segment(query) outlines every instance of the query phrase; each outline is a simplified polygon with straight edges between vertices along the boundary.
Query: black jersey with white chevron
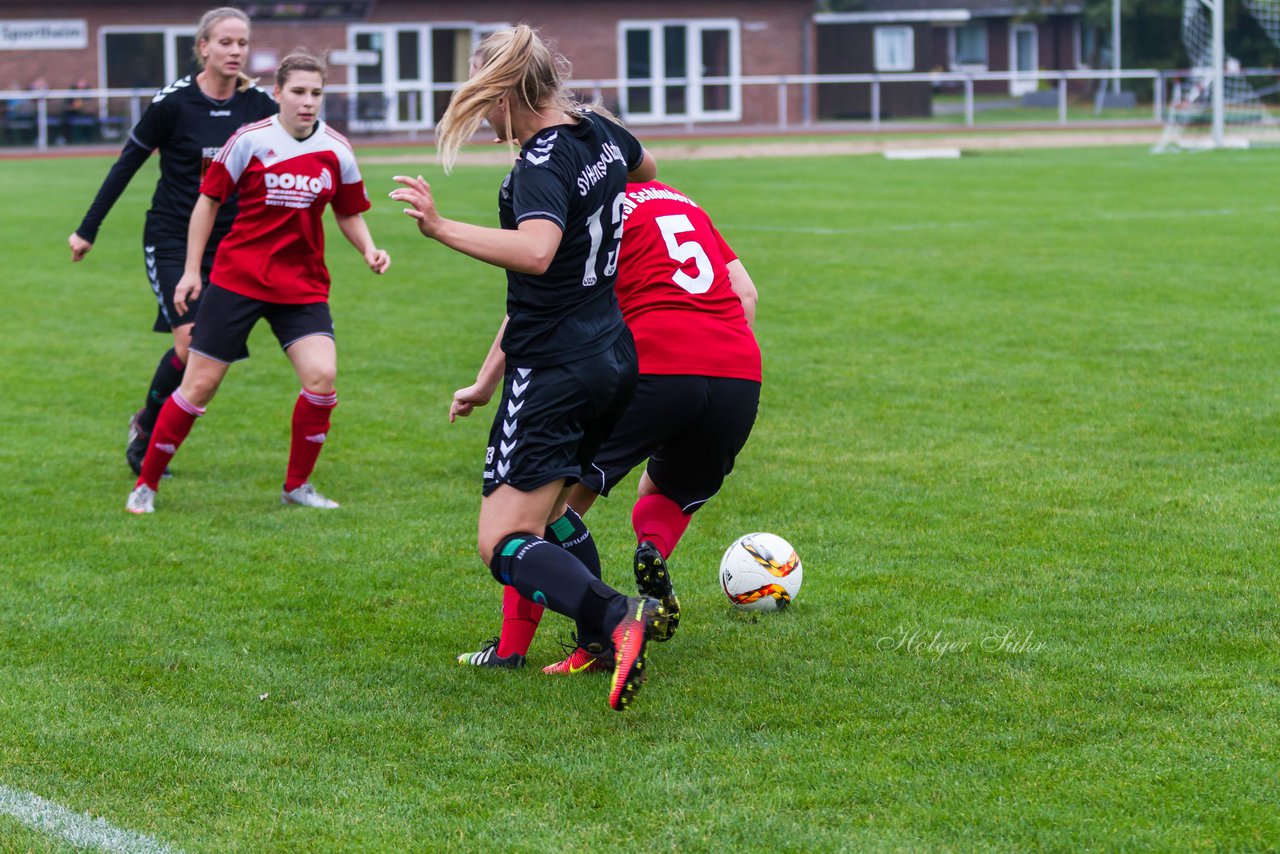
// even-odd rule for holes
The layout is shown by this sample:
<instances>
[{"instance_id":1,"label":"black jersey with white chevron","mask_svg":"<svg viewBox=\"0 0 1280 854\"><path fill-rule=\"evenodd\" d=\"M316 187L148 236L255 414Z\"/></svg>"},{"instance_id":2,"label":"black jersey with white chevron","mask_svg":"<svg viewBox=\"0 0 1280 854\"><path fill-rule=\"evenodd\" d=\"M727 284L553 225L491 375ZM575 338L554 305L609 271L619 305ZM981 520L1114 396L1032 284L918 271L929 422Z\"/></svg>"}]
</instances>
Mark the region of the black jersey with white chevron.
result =
<instances>
[{"instance_id":1,"label":"black jersey with white chevron","mask_svg":"<svg viewBox=\"0 0 1280 854\"><path fill-rule=\"evenodd\" d=\"M563 229L561 243L547 271L539 276L508 271L507 327L502 346L509 364L525 367L541 367L587 357L608 350L624 326L613 289L622 229L622 206L628 173L641 165L644 149L629 131L603 117L584 111L575 123L548 127L526 141L499 194L500 223L504 229L516 229L523 220L547 219Z\"/></svg>"},{"instance_id":2,"label":"black jersey with white chevron","mask_svg":"<svg viewBox=\"0 0 1280 854\"><path fill-rule=\"evenodd\" d=\"M159 90L131 134L131 141L148 150L160 150L160 174L147 217L147 231L155 240L174 236L185 243L188 223L205 171L223 145L240 126L275 114L279 107L265 91L252 87L223 101L212 99L203 93L192 76L186 76ZM234 199L219 210L211 242L216 242L227 232L236 213Z\"/></svg>"}]
</instances>

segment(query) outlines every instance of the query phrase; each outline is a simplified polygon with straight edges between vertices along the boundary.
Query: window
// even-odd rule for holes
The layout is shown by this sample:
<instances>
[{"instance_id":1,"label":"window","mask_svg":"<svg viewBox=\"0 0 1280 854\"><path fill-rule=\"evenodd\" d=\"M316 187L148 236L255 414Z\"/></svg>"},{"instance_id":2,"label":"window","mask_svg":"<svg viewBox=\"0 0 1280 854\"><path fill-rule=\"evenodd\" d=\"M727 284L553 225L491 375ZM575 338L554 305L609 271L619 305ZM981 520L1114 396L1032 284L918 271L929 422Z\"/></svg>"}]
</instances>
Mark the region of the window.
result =
<instances>
[{"instance_id":1,"label":"window","mask_svg":"<svg viewBox=\"0 0 1280 854\"><path fill-rule=\"evenodd\" d=\"M182 76L199 72L191 51L195 37L193 28L127 28L106 26L99 30L100 81L109 88L159 89Z\"/></svg>"},{"instance_id":2,"label":"window","mask_svg":"<svg viewBox=\"0 0 1280 854\"><path fill-rule=\"evenodd\" d=\"M988 52L987 31L985 23L980 22L965 25L952 30L952 53L951 64L953 68L986 69L988 65Z\"/></svg>"},{"instance_id":3,"label":"window","mask_svg":"<svg viewBox=\"0 0 1280 854\"><path fill-rule=\"evenodd\" d=\"M914 41L912 28L903 26L883 26L874 28L874 38L875 70L887 72L910 71L914 70Z\"/></svg>"},{"instance_id":4,"label":"window","mask_svg":"<svg viewBox=\"0 0 1280 854\"><path fill-rule=\"evenodd\" d=\"M741 114L741 87L739 25L736 20L708 20L642 21L622 21L619 26L619 76L624 82L619 93L621 111L627 120L642 123L673 121L738 120Z\"/></svg>"}]
</instances>

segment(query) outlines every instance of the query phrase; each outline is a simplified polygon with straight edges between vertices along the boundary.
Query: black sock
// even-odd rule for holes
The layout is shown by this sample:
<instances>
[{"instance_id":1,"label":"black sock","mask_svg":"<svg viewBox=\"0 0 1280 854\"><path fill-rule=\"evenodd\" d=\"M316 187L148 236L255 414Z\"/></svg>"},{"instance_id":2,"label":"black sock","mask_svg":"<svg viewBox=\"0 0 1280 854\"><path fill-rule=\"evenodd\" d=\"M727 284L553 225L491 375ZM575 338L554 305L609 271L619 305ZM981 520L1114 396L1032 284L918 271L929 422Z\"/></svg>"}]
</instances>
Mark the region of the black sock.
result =
<instances>
[{"instance_id":1,"label":"black sock","mask_svg":"<svg viewBox=\"0 0 1280 854\"><path fill-rule=\"evenodd\" d=\"M582 562L595 578L601 579L602 573L597 547L590 532L579 515L571 508L566 507L565 513L544 531L544 539L560 546ZM584 649L596 644L603 648L608 648L608 635L600 631L597 620L578 619L576 641Z\"/></svg>"},{"instance_id":2,"label":"black sock","mask_svg":"<svg viewBox=\"0 0 1280 854\"><path fill-rule=\"evenodd\" d=\"M495 551L491 564L491 571L500 582L512 585L524 597L575 620L578 624L580 633L585 633L590 640L608 636L609 630L626 614L627 598L595 577L581 561L564 548L535 535L520 533L506 537Z\"/></svg>"},{"instance_id":3,"label":"black sock","mask_svg":"<svg viewBox=\"0 0 1280 854\"><path fill-rule=\"evenodd\" d=\"M602 577L601 566L597 548L591 533L580 516L571 508L566 507L564 515L551 524L544 532L543 537L550 542L559 545L580 560L597 579Z\"/></svg>"},{"instance_id":4,"label":"black sock","mask_svg":"<svg viewBox=\"0 0 1280 854\"><path fill-rule=\"evenodd\" d=\"M177 356L174 349L170 348L162 357L153 376L142 413L139 417L137 423L140 429L147 433L152 431L161 408L170 395L181 385L185 366Z\"/></svg>"}]
</instances>

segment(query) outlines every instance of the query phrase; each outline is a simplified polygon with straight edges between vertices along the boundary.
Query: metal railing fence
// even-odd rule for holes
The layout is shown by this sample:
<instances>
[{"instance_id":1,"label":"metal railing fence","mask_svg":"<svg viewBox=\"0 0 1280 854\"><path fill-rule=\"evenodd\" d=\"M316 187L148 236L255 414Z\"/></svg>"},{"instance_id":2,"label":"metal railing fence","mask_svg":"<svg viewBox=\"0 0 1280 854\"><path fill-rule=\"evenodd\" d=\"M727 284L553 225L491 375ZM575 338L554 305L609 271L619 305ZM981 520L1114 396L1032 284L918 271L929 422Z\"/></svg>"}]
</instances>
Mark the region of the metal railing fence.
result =
<instances>
[{"instance_id":1,"label":"metal railing fence","mask_svg":"<svg viewBox=\"0 0 1280 854\"><path fill-rule=\"evenodd\" d=\"M1051 126L1069 126L1071 105L1087 104L1091 96L1080 91L1105 92L1116 82L1144 93L1136 114L1132 109L1123 115L1124 122L1164 123L1170 94L1194 73L1187 70L1140 69L1014 72L969 71L871 74L744 76L730 82L740 87L742 101L773 98L772 120L752 123L753 129L777 128L780 132L817 129L830 120L818 117L819 93L827 86L862 86L870 92L868 110L852 126L879 130L894 120L885 110L887 88L903 84L928 84L935 103L946 89L959 89L959 107L952 101L947 106L956 123L973 129L984 106L980 83L1013 83L1039 93L1036 103L1056 106L1055 117L1031 122ZM137 122L155 90L119 88L0 92L0 124L3 128L3 143L47 150L54 145L120 141ZM336 84L326 87L326 118L351 134L428 136L456 83ZM654 117L633 113L625 116L629 124L677 126L692 132L724 132L744 123L717 115ZM583 98L601 101L611 108L625 102L624 91L649 86L653 81L633 79L574 80L569 85ZM1230 76L1280 78L1277 69L1243 69ZM688 85L724 85L720 77L713 81L690 81ZM1095 120L1106 120L1108 110L1091 111Z\"/></svg>"}]
</instances>

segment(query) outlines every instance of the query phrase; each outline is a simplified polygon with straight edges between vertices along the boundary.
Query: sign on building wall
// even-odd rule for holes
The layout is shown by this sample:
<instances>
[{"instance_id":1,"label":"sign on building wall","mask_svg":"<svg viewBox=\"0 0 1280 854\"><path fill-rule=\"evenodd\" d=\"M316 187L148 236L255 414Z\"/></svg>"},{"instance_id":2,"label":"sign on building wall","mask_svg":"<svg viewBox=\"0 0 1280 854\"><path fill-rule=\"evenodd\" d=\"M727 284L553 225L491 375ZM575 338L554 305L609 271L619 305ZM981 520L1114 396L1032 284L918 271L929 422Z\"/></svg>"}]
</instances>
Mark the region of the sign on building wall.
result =
<instances>
[{"instance_id":1,"label":"sign on building wall","mask_svg":"<svg viewBox=\"0 0 1280 854\"><path fill-rule=\"evenodd\" d=\"M16 20L0 20L0 50L75 49L82 49L88 47L88 28L86 19L38 19Z\"/></svg>"}]
</instances>

